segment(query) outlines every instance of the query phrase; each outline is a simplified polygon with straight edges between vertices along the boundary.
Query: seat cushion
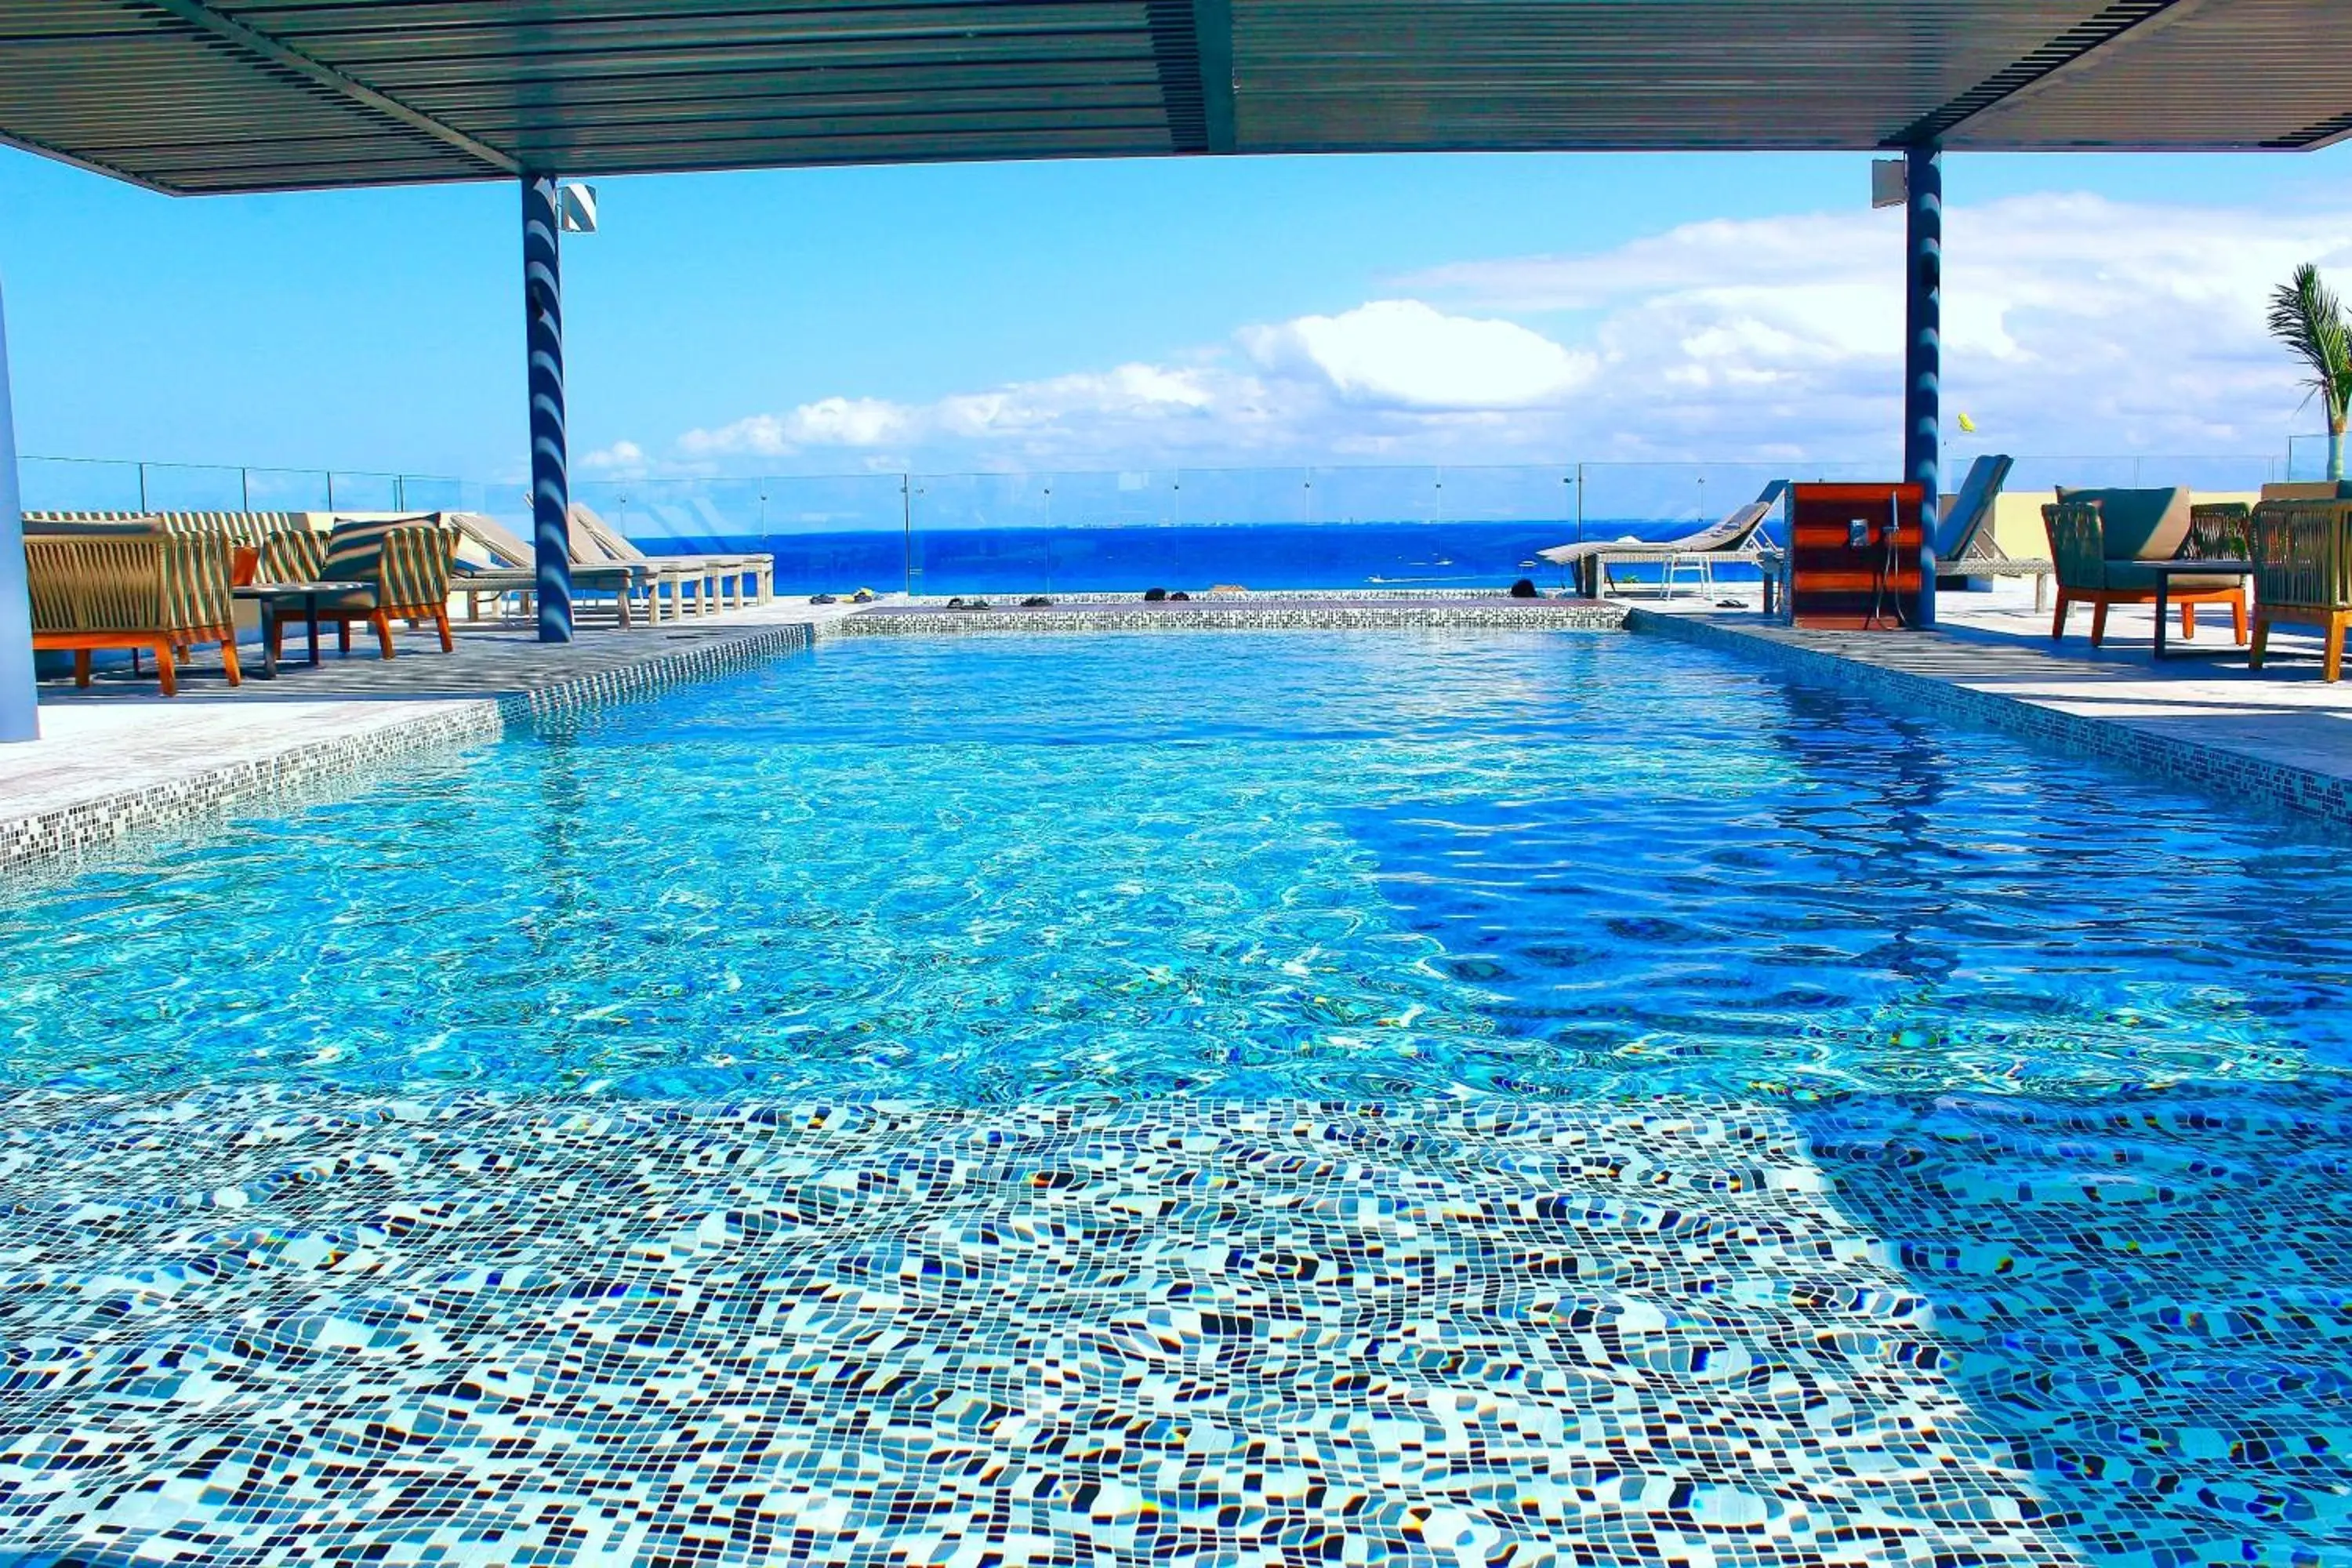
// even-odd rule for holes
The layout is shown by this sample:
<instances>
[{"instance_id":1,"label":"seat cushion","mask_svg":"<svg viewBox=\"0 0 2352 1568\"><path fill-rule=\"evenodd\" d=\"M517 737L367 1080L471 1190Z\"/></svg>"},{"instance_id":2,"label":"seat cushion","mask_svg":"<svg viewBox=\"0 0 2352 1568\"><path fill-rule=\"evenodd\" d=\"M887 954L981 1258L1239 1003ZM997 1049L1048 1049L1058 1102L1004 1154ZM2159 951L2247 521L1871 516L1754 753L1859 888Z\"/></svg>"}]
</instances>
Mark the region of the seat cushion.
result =
<instances>
[{"instance_id":1,"label":"seat cushion","mask_svg":"<svg viewBox=\"0 0 2352 1568\"><path fill-rule=\"evenodd\" d=\"M338 518L328 538L321 572L322 579L376 583L380 577L383 535L394 528L434 522L431 513L367 519Z\"/></svg>"},{"instance_id":2,"label":"seat cushion","mask_svg":"<svg viewBox=\"0 0 2352 1568\"><path fill-rule=\"evenodd\" d=\"M2061 486L2056 492L2060 502L2100 503L2105 559L2111 562L2159 561L2174 558L2186 540L2191 521L2191 493L2185 486L2147 489L2069 489Z\"/></svg>"},{"instance_id":3,"label":"seat cushion","mask_svg":"<svg viewBox=\"0 0 2352 1568\"><path fill-rule=\"evenodd\" d=\"M2147 563L2111 560L2106 563L2105 588L2112 592L2155 592L2160 577ZM2206 591L2236 589L2245 585L2247 578L2232 574L2177 574L2170 576L2169 592L2176 595Z\"/></svg>"}]
</instances>

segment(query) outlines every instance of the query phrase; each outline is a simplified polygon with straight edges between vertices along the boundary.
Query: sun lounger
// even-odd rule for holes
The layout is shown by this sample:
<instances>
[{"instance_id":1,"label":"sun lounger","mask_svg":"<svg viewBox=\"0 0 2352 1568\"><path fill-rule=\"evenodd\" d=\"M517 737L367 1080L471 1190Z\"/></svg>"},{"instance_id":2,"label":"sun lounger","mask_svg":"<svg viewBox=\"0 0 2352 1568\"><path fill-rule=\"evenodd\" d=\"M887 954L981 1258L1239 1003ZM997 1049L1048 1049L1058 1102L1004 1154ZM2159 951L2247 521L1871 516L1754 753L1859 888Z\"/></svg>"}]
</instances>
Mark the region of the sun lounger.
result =
<instances>
[{"instance_id":1,"label":"sun lounger","mask_svg":"<svg viewBox=\"0 0 2352 1568\"><path fill-rule=\"evenodd\" d=\"M1712 526L1679 539L1658 542L1621 541L1578 543L1539 551L1541 559L1575 569L1577 591L1585 597L1596 597L1615 587L1612 569L1618 564L1655 563L1664 570L1669 588L1677 567L1697 566L1711 587L1713 566L1728 563L1759 565L1764 556L1757 542L1761 530L1787 481L1778 479L1766 486L1756 500L1739 508Z\"/></svg>"},{"instance_id":2,"label":"sun lounger","mask_svg":"<svg viewBox=\"0 0 2352 1568\"><path fill-rule=\"evenodd\" d=\"M675 582L699 582L698 610L714 607L714 589L730 600L729 607L742 607L747 580L754 603L767 603L772 595L773 556L760 552L649 555L584 504L575 502L570 507L575 552L584 541L614 562L646 563L672 573Z\"/></svg>"},{"instance_id":3,"label":"sun lounger","mask_svg":"<svg viewBox=\"0 0 2352 1568\"><path fill-rule=\"evenodd\" d=\"M1996 542L1994 524L1997 499L2014 461L2006 455L1985 454L1977 458L1938 526L1936 556L1939 584L1961 582L1973 578L2029 577L2034 580L2037 613L2046 607L2048 586L2055 573L2053 562L2046 558L2009 556Z\"/></svg>"},{"instance_id":4,"label":"sun lounger","mask_svg":"<svg viewBox=\"0 0 2352 1568\"><path fill-rule=\"evenodd\" d=\"M230 583L230 546L225 539L183 537L150 531L119 534L36 535L25 541L35 649L73 651L77 684L89 685L92 652L102 649L150 650L155 655L162 695L177 694L175 653L202 642L218 642L230 685L240 684Z\"/></svg>"},{"instance_id":5,"label":"sun lounger","mask_svg":"<svg viewBox=\"0 0 2352 1568\"><path fill-rule=\"evenodd\" d=\"M451 591L467 597L469 619L478 619L480 598L511 593L536 594L535 550L490 517L480 513L451 512L446 518L461 534L460 553L452 569ZM648 566L583 559L576 533L572 550L571 574L574 593L608 594L614 599L619 625L625 629L635 625L632 604L638 594L646 595L650 621L658 623L657 574Z\"/></svg>"}]
</instances>

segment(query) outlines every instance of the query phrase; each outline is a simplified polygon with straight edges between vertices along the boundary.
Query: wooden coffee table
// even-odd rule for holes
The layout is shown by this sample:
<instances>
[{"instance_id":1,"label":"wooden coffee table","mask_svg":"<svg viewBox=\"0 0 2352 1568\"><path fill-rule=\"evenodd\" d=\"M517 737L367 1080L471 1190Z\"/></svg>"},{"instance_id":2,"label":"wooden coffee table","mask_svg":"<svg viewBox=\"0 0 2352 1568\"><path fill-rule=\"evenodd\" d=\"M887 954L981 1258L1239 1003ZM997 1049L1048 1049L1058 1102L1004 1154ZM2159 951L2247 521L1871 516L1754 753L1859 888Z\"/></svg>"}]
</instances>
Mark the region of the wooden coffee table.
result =
<instances>
[{"instance_id":1,"label":"wooden coffee table","mask_svg":"<svg viewBox=\"0 0 2352 1568\"><path fill-rule=\"evenodd\" d=\"M276 627L279 603L301 600L308 616L308 663L314 668L321 663L317 611L320 599L367 589L368 584L353 581L323 580L308 582L257 584L233 588L236 598L256 601L260 608L265 659L257 679L275 679L278 674Z\"/></svg>"}]
</instances>

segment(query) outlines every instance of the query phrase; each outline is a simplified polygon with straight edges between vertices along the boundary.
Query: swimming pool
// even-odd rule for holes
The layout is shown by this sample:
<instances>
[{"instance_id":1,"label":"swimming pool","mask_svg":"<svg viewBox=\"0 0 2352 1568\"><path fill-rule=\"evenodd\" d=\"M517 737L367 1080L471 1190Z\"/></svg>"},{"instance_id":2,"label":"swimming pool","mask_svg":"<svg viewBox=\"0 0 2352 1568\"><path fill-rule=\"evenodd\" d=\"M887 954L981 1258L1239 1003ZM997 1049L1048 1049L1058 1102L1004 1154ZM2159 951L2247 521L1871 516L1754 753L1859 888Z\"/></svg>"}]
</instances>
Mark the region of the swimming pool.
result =
<instances>
[{"instance_id":1,"label":"swimming pool","mask_svg":"<svg viewBox=\"0 0 2352 1568\"><path fill-rule=\"evenodd\" d=\"M1189 1094L1352 1099L1466 1092L1571 1097L1696 1092L1808 1100L1859 1089L2112 1092L2187 1080L2282 1079L2348 1058L2352 910L2306 895L2334 876L2339 841L2116 773L1783 683L1706 651L1628 637L1488 634L862 639L402 772L356 797L234 827L16 902L0 924L0 1068L13 1083L122 1088L240 1079L399 1089L435 1085L667 1097L901 1098L955 1104Z\"/></svg>"},{"instance_id":2,"label":"swimming pool","mask_svg":"<svg viewBox=\"0 0 2352 1568\"><path fill-rule=\"evenodd\" d=\"M1767 676L1703 649L1613 635L1182 634L830 642L814 654L406 768L381 786L22 891L1 920L0 1551L297 1562L365 1544L394 1562L677 1560L794 1552L829 1562L1449 1561L2352 1563L2351 934L2332 833Z\"/></svg>"}]
</instances>

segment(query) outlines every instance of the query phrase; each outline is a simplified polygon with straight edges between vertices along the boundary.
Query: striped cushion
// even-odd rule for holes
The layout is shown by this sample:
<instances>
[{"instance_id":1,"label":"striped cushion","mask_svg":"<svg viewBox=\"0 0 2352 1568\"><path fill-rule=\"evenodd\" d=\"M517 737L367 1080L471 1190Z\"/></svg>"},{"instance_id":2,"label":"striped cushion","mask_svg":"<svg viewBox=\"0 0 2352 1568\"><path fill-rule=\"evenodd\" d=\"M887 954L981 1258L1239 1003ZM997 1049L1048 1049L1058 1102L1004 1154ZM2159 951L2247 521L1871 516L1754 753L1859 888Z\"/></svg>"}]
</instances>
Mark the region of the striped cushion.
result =
<instances>
[{"instance_id":1,"label":"striped cushion","mask_svg":"<svg viewBox=\"0 0 2352 1568\"><path fill-rule=\"evenodd\" d=\"M327 538L307 529L277 532L267 537L262 543L258 580L267 583L314 582L322 578Z\"/></svg>"},{"instance_id":2,"label":"striped cushion","mask_svg":"<svg viewBox=\"0 0 2352 1568\"><path fill-rule=\"evenodd\" d=\"M165 627L184 632L226 628L233 620L230 561L231 545L226 536L170 536L165 541L163 562Z\"/></svg>"},{"instance_id":3,"label":"striped cushion","mask_svg":"<svg viewBox=\"0 0 2352 1568\"><path fill-rule=\"evenodd\" d=\"M178 535L224 537L232 543L257 547L271 532L309 527L307 514L299 512L39 510L31 509L23 514L26 531L60 534L95 531L93 525L132 523L146 530Z\"/></svg>"},{"instance_id":4,"label":"striped cushion","mask_svg":"<svg viewBox=\"0 0 2352 1568\"><path fill-rule=\"evenodd\" d=\"M458 535L457 531L428 525L406 525L391 528L381 535L379 599L386 609L426 609L444 605L449 595L449 570Z\"/></svg>"},{"instance_id":5,"label":"striped cushion","mask_svg":"<svg viewBox=\"0 0 2352 1568\"><path fill-rule=\"evenodd\" d=\"M328 538L321 574L325 579L355 581L376 584L381 577L383 536L394 528L428 523L433 521L429 514L364 520L338 518Z\"/></svg>"}]
</instances>

